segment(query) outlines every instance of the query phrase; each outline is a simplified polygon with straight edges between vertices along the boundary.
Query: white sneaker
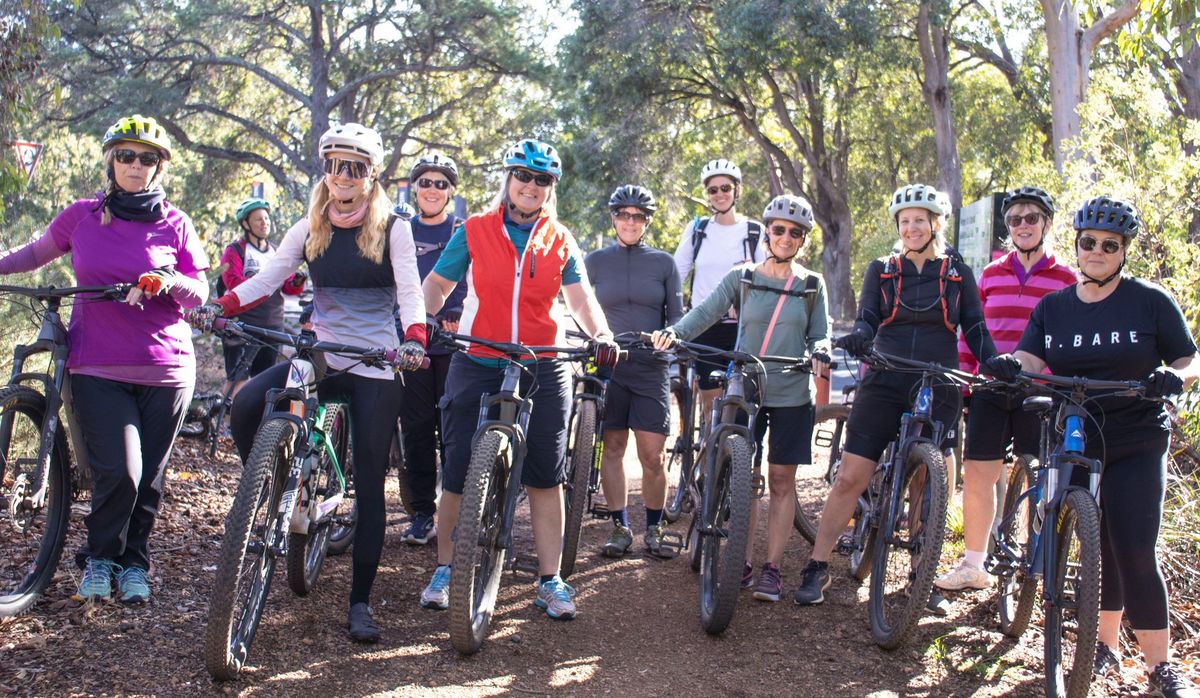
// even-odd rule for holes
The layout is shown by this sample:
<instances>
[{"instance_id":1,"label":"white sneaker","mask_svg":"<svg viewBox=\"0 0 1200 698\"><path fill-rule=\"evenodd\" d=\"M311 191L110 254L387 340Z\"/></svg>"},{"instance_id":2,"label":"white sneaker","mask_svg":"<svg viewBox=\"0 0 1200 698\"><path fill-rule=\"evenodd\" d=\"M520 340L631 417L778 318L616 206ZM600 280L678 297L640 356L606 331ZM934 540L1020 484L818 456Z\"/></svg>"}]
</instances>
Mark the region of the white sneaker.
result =
<instances>
[{"instance_id":1,"label":"white sneaker","mask_svg":"<svg viewBox=\"0 0 1200 698\"><path fill-rule=\"evenodd\" d=\"M450 569L449 565L437 566L429 584L421 593L419 602L421 607L436 610L446 610L449 606L449 599L448 590L450 582Z\"/></svg>"},{"instance_id":2,"label":"white sneaker","mask_svg":"<svg viewBox=\"0 0 1200 698\"><path fill-rule=\"evenodd\" d=\"M934 585L942 590L955 591L968 588L975 589L988 589L992 583L991 575L983 570L967 565L964 561L951 571L935 579Z\"/></svg>"}]
</instances>

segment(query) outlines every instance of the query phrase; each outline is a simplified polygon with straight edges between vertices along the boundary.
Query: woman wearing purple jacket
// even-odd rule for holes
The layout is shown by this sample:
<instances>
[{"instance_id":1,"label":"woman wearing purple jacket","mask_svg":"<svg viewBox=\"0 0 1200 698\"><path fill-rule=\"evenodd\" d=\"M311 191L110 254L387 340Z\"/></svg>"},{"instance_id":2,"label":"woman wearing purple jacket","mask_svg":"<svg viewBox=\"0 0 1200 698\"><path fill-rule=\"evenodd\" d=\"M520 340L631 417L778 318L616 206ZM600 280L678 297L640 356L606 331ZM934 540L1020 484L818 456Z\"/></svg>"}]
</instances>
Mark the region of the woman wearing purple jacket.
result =
<instances>
[{"instance_id":1,"label":"woman wearing purple jacket","mask_svg":"<svg viewBox=\"0 0 1200 698\"><path fill-rule=\"evenodd\" d=\"M208 258L188 216L168 203L161 185L171 154L168 136L155 119L134 114L115 123L103 137L104 189L93 198L76 201L57 216L39 239L0 257L0 275L33 270L67 253L78 285L103 285L137 282L125 303L83 303L74 305L69 326L70 351L68 361L77 418L83 434L94 481L86 547L76 555L84 571L76 600L111 600L115 578L119 600L136 604L149 599L149 539L161 498L165 466L195 385L195 361L189 326L183 312L206 301Z\"/></svg>"}]
</instances>

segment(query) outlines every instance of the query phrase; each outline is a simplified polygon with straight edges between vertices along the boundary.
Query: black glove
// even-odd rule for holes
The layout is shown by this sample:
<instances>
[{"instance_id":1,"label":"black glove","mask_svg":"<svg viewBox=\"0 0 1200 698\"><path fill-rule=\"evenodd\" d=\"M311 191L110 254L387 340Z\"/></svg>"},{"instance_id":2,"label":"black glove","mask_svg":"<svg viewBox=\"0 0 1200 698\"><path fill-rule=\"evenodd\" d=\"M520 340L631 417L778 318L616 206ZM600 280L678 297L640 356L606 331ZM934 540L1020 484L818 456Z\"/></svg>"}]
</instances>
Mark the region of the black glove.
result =
<instances>
[{"instance_id":1,"label":"black glove","mask_svg":"<svg viewBox=\"0 0 1200 698\"><path fill-rule=\"evenodd\" d=\"M438 315L438 319L443 322L459 322L461 319L462 311L459 307L454 309L444 310Z\"/></svg>"},{"instance_id":2,"label":"black glove","mask_svg":"<svg viewBox=\"0 0 1200 698\"><path fill-rule=\"evenodd\" d=\"M302 271L296 271L291 277L288 282L289 288L294 290L296 289L303 290L308 280L308 275Z\"/></svg>"},{"instance_id":3,"label":"black glove","mask_svg":"<svg viewBox=\"0 0 1200 698\"><path fill-rule=\"evenodd\" d=\"M1176 370L1167 366L1158 366L1146 381L1146 397L1158 398L1181 394L1184 388L1184 381Z\"/></svg>"},{"instance_id":4,"label":"black glove","mask_svg":"<svg viewBox=\"0 0 1200 698\"><path fill-rule=\"evenodd\" d=\"M828 353L822 352L814 352L811 357L813 359L827 365L831 363L831 358Z\"/></svg>"},{"instance_id":5,"label":"black glove","mask_svg":"<svg viewBox=\"0 0 1200 698\"><path fill-rule=\"evenodd\" d=\"M856 356L861 356L866 353L872 341L863 334L856 332L852 332L837 339L834 343L836 347L841 348Z\"/></svg>"},{"instance_id":6,"label":"black glove","mask_svg":"<svg viewBox=\"0 0 1200 698\"><path fill-rule=\"evenodd\" d=\"M605 368L612 368L616 366L619 355L619 348L617 344L611 340L604 340L596 339L593 344L593 351L594 361L598 367Z\"/></svg>"},{"instance_id":7,"label":"black glove","mask_svg":"<svg viewBox=\"0 0 1200 698\"><path fill-rule=\"evenodd\" d=\"M984 367L987 373L992 376L1001 381L1010 382L1015 380L1022 369L1022 365L1018 359L1011 354L998 354L991 357L984 362Z\"/></svg>"}]
</instances>

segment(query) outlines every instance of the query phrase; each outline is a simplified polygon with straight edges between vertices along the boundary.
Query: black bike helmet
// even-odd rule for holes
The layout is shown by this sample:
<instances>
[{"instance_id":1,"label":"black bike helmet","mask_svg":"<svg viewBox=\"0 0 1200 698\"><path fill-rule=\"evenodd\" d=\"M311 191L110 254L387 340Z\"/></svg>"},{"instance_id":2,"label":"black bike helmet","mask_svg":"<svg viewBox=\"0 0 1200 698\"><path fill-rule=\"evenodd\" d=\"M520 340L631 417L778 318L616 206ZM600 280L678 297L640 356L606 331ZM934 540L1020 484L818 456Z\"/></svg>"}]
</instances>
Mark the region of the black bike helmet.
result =
<instances>
[{"instance_id":1,"label":"black bike helmet","mask_svg":"<svg viewBox=\"0 0 1200 698\"><path fill-rule=\"evenodd\" d=\"M630 206L638 208L649 214L653 214L658 208L654 197L650 190L642 186L627 184L618 187L609 198L608 205L611 211Z\"/></svg>"},{"instance_id":2,"label":"black bike helmet","mask_svg":"<svg viewBox=\"0 0 1200 698\"><path fill-rule=\"evenodd\" d=\"M1077 231L1092 229L1120 234L1128 241L1135 237L1142 228L1142 223L1137 211L1132 205L1108 196L1101 196L1090 199L1075 214L1073 226Z\"/></svg>"},{"instance_id":3,"label":"black bike helmet","mask_svg":"<svg viewBox=\"0 0 1200 698\"><path fill-rule=\"evenodd\" d=\"M423 174L430 171L436 171L445 176L452 186L457 187L459 175L455 161L450 157L436 153L421 155L412 167L409 174L410 187Z\"/></svg>"},{"instance_id":4,"label":"black bike helmet","mask_svg":"<svg viewBox=\"0 0 1200 698\"><path fill-rule=\"evenodd\" d=\"M1002 215L1007 213L1011 207L1019 203L1033 203L1039 206L1047 216L1054 217L1056 210L1054 200L1045 190L1032 186L1021 186L1007 193L1002 202Z\"/></svg>"}]
</instances>

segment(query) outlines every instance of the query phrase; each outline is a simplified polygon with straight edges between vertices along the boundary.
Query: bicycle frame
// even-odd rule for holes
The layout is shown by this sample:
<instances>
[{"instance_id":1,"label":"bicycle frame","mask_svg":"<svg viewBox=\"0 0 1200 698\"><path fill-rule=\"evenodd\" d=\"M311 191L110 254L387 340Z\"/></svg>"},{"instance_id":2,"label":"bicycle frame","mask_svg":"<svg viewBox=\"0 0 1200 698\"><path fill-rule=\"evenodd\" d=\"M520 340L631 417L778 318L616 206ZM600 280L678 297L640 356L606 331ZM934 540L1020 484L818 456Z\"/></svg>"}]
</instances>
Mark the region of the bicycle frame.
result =
<instances>
[{"instance_id":1,"label":"bicycle frame","mask_svg":"<svg viewBox=\"0 0 1200 698\"><path fill-rule=\"evenodd\" d=\"M912 409L902 415L898 441L889 445L888 457L881 460L880 466L883 482L887 483L889 496L886 509L882 512L873 512L874 517L882 513L881 523L885 536L884 541L888 544L898 545L911 550L915 545L910 541L904 542L895 539L895 523L902 497L901 488L904 481L904 469L907 464L907 456L914 444L925 443L940 445L944 427L940 421L933 418L932 409L933 397L931 372L924 372ZM930 426L933 437L923 436L923 427Z\"/></svg>"},{"instance_id":2,"label":"bicycle frame","mask_svg":"<svg viewBox=\"0 0 1200 698\"><path fill-rule=\"evenodd\" d=\"M520 483L527 444L525 437L532 408L532 400L520 395L520 381L522 366L515 361L510 361L505 368L500 390L496 393L481 396L478 426L472 438L474 444L485 431L494 430L504 433L511 443L514 455L508 475L509 483ZM505 551L511 547L512 531L521 487L506 487L503 517L498 537L498 546ZM487 418L493 406L498 408L498 417L494 419Z\"/></svg>"},{"instance_id":3,"label":"bicycle frame","mask_svg":"<svg viewBox=\"0 0 1200 698\"><path fill-rule=\"evenodd\" d=\"M716 475L717 459L720 442L729 434L743 435L750 447L752 462L754 446L753 432L758 406L746 399L744 385L744 362L734 360L726 371L726 385L721 396L714 400L710 416L708 433L702 441L701 454L706 482L713 482ZM711 511L712 486L701 489L701 512ZM701 536L716 535L716 521L701 520L699 530ZM747 414L747 425L736 424L738 412Z\"/></svg>"}]
</instances>

